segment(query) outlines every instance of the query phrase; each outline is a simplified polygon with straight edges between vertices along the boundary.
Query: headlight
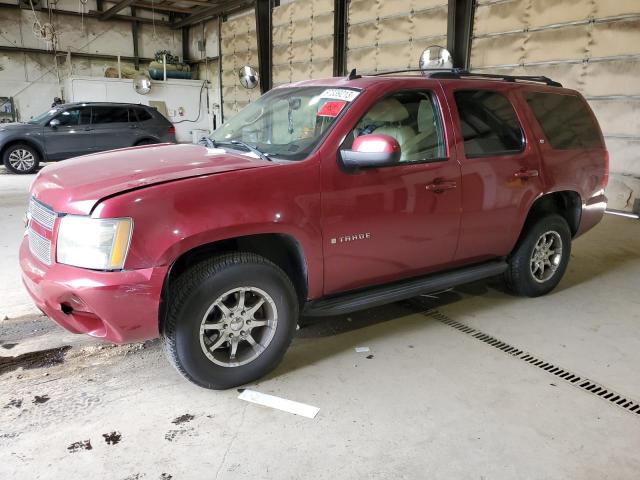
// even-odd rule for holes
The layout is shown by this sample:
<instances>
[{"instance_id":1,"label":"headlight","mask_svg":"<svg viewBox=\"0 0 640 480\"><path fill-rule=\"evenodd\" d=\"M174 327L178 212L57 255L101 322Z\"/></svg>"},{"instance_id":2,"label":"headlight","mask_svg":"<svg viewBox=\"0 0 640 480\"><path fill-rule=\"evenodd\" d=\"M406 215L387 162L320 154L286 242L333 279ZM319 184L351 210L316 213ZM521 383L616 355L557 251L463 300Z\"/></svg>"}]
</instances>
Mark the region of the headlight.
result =
<instances>
[{"instance_id":1,"label":"headlight","mask_svg":"<svg viewBox=\"0 0 640 480\"><path fill-rule=\"evenodd\" d=\"M58 232L56 261L60 263L84 268L100 270L118 270L123 268L129 246L132 229L132 219L128 218L112 219L97 219L89 217L72 215L65 215L61 220Z\"/></svg>"}]
</instances>

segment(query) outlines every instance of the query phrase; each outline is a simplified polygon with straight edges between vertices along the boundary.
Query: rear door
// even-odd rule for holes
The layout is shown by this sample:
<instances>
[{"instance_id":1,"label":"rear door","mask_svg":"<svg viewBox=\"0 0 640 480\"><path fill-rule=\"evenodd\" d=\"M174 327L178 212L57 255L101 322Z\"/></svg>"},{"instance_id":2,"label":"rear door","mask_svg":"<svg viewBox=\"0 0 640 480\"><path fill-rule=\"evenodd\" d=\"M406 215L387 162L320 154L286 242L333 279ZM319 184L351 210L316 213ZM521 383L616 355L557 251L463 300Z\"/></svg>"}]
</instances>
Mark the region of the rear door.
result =
<instances>
[{"instance_id":1,"label":"rear door","mask_svg":"<svg viewBox=\"0 0 640 480\"><path fill-rule=\"evenodd\" d=\"M602 134L593 113L585 100L575 92L565 91L537 91L532 89L522 92L522 97L531 109L532 115L532 129L537 138L544 164L545 183L556 190L564 189L578 191L585 196L585 200L606 186L607 178L607 155ZM581 175L575 173L580 171Z\"/></svg>"},{"instance_id":2,"label":"rear door","mask_svg":"<svg viewBox=\"0 0 640 480\"><path fill-rule=\"evenodd\" d=\"M93 134L95 141L95 151L102 151L133 146L139 138L137 120L130 107L118 105L109 106L93 106L92 123Z\"/></svg>"},{"instance_id":3,"label":"rear door","mask_svg":"<svg viewBox=\"0 0 640 480\"><path fill-rule=\"evenodd\" d=\"M94 139L92 135L90 122L91 118L91 108L79 106L67 109L62 111L53 118L60 122L58 126L53 127L49 124L45 125L43 132L48 160L60 160L90 153L94 151Z\"/></svg>"},{"instance_id":4,"label":"rear door","mask_svg":"<svg viewBox=\"0 0 640 480\"><path fill-rule=\"evenodd\" d=\"M454 126L457 138L456 143L461 166L462 214L459 245L455 257L456 261L479 261L508 254L516 242L530 205L542 190L538 149L524 119L524 107L514 88L501 86L494 88L470 88L468 82L446 82L445 88L454 118Z\"/></svg>"}]
</instances>

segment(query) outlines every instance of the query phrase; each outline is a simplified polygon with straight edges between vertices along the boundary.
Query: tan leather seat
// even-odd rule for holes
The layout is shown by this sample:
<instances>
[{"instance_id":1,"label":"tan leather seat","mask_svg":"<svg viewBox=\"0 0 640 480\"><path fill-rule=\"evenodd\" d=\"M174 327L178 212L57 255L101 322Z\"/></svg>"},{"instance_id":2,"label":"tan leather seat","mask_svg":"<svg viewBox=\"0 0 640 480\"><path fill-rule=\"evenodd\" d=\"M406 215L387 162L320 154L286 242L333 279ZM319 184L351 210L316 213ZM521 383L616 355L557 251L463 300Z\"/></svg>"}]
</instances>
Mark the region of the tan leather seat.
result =
<instances>
[{"instance_id":1,"label":"tan leather seat","mask_svg":"<svg viewBox=\"0 0 640 480\"><path fill-rule=\"evenodd\" d=\"M405 161L408 151L405 152L406 146L412 141L415 136L414 130L410 127L402 125L399 123L409 118L409 111L396 98L386 98L375 104L365 117L361 123L362 127L372 124L380 125L372 133L388 135L394 137L398 142L401 148L401 156L400 161Z\"/></svg>"},{"instance_id":2,"label":"tan leather seat","mask_svg":"<svg viewBox=\"0 0 640 480\"><path fill-rule=\"evenodd\" d=\"M417 160L417 154L421 154L425 159L441 157L445 155L442 151L442 146L438 137L438 132L435 115L431 101L426 99L420 101L417 114L418 132L406 145L407 151L407 155L411 155L413 160Z\"/></svg>"}]
</instances>

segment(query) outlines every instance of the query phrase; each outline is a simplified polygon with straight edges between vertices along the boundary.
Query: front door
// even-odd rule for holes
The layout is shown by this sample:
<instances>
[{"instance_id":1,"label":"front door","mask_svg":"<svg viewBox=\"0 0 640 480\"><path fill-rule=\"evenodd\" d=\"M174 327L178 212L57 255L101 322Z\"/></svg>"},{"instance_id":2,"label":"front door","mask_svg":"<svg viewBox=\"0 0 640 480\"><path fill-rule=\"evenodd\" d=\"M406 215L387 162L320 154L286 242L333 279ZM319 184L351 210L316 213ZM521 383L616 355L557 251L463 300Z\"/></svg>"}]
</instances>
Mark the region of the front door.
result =
<instances>
[{"instance_id":1,"label":"front door","mask_svg":"<svg viewBox=\"0 0 640 480\"><path fill-rule=\"evenodd\" d=\"M424 90L404 90L387 96L373 105L348 135L341 148L348 149L356 136L372 133L391 135L400 143L401 158L397 165L355 172L345 171L338 162L325 159L322 169L322 220L325 269L324 289L326 294L355 289L418 275L445 267L452 261L457 244L460 215L460 169L454 155L449 152L445 140L443 113L448 114L436 92Z\"/></svg>"},{"instance_id":2,"label":"front door","mask_svg":"<svg viewBox=\"0 0 640 480\"><path fill-rule=\"evenodd\" d=\"M57 114L53 119L60 123L54 126L49 123L44 127L43 136L44 134L46 152L48 160L60 160L76 156L92 153L94 145L94 140L91 134L90 119L91 111L90 107L75 107L63 111Z\"/></svg>"}]
</instances>

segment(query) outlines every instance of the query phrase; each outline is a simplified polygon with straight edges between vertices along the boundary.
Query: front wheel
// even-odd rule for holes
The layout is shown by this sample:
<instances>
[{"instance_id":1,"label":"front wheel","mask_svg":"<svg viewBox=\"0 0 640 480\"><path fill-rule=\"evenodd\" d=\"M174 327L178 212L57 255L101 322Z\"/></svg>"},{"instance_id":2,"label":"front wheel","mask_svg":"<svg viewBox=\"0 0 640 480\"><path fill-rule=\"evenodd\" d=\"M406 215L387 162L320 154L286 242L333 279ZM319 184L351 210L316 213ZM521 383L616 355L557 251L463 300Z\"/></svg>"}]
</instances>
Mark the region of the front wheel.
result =
<instances>
[{"instance_id":1,"label":"front wheel","mask_svg":"<svg viewBox=\"0 0 640 480\"><path fill-rule=\"evenodd\" d=\"M509 266L505 274L505 283L510 290L519 295L533 297L544 295L554 289L560 281L567 267L571 250L571 232L565 219L559 215L553 214L544 217L530 225L509 258Z\"/></svg>"},{"instance_id":2,"label":"front wheel","mask_svg":"<svg viewBox=\"0 0 640 480\"><path fill-rule=\"evenodd\" d=\"M7 148L3 157L3 162L6 168L12 172L18 174L28 174L33 173L37 170L40 160L40 156L36 150L29 145L23 144L16 144Z\"/></svg>"},{"instance_id":3,"label":"front wheel","mask_svg":"<svg viewBox=\"0 0 640 480\"><path fill-rule=\"evenodd\" d=\"M162 338L168 358L178 371L189 380L205 388L226 389L256 380L275 368L282 358L290 343L296 328L298 313L298 304L294 288L289 278L279 267L262 257L249 253L231 253L208 260L196 265L181 275L174 286L170 288L171 296L166 319L162 333Z\"/></svg>"}]
</instances>

